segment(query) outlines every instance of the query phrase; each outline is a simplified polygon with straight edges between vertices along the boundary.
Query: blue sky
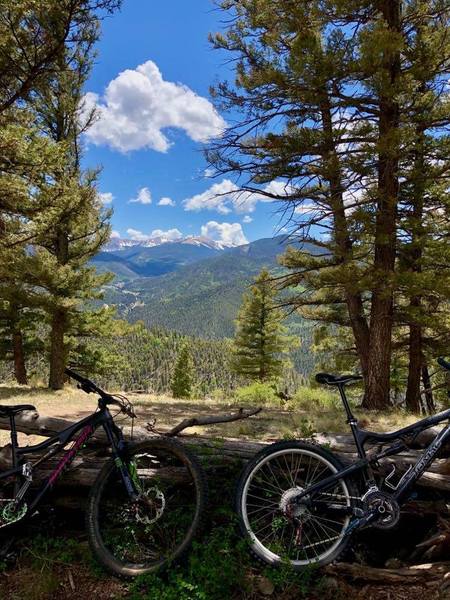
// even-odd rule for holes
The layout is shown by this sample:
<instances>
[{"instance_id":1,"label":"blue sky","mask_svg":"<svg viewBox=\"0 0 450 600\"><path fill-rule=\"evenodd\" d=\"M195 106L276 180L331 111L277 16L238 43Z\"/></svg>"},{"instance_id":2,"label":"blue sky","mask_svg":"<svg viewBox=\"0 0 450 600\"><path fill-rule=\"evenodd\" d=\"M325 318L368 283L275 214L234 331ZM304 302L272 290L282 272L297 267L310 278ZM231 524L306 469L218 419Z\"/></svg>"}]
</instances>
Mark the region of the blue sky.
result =
<instances>
[{"instance_id":1,"label":"blue sky","mask_svg":"<svg viewBox=\"0 0 450 600\"><path fill-rule=\"evenodd\" d=\"M150 2L139 0L124 0L122 11L104 21L102 37L98 45L98 57L91 77L86 87L86 106L97 106L99 119L86 137L85 166L103 166L98 186L103 202L114 209L112 223L114 232L122 237L146 238L163 232L170 240L182 235L204 234L231 244L272 236L277 225L276 206L255 195L237 199L232 182L223 177L213 180L204 175L206 164L201 150L204 141L219 133L225 121L214 109L209 98L209 85L233 76L225 62L228 57L210 49L207 33L222 29L221 16L210 0ZM214 193L228 193L217 199Z\"/></svg>"}]
</instances>

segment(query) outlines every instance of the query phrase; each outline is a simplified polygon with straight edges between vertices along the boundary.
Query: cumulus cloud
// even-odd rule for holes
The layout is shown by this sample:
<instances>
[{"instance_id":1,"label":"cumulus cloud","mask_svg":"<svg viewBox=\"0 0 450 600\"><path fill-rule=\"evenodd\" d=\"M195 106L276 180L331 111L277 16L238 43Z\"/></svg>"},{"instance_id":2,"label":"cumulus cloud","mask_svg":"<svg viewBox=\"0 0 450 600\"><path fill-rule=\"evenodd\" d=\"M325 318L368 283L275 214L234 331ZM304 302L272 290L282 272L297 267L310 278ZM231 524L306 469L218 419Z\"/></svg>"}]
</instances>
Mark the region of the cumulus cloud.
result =
<instances>
[{"instance_id":1,"label":"cumulus cloud","mask_svg":"<svg viewBox=\"0 0 450 600\"><path fill-rule=\"evenodd\" d=\"M184 236L178 229L174 228L165 231L160 229L153 230L150 235L150 239L157 238L162 238L169 241L175 241L180 239Z\"/></svg>"},{"instance_id":2,"label":"cumulus cloud","mask_svg":"<svg viewBox=\"0 0 450 600\"><path fill-rule=\"evenodd\" d=\"M181 232L176 228L170 229L165 231L160 229L153 230L150 234L146 234L139 230L130 228L126 230L128 235L132 240L139 241L146 241L151 240L157 238L162 238L163 241L175 241L181 239L183 236Z\"/></svg>"},{"instance_id":3,"label":"cumulus cloud","mask_svg":"<svg viewBox=\"0 0 450 600\"><path fill-rule=\"evenodd\" d=\"M165 81L157 65L150 60L134 69L128 69L122 72L108 84L103 98L91 91L86 94L84 100L84 109L87 115L95 107L98 117L86 133L89 140L98 145L107 145L122 152L148 148L161 152L167 152L171 143L163 131L168 128L180 128L194 141L205 142L214 137L219 136L227 124L207 99L200 96L183 84Z\"/></svg>"},{"instance_id":4,"label":"cumulus cloud","mask_svg":"<svg viewBox=\"0 0 450 600\"><path fill-rule=\"evenodd\" d=\"M130 203L139 203L145 205L151 204L152 203L152 199L150 190L146 187L142 187L138 192L137 197L129 200Z\"/></svg>"},{"instance_id":5,"label":"cumulus cloud","mask_svg":"<svg viewBox=\"0 0 450 600\"><path fill-rule=\"evenodd\" d=\"M159 200L158 205L159 206L168 206L173 207L177 204L169 197L163 197Z\"/></svg>"},{"instance_id":6,"label":"cumulus cloud","mask_svg":"<svg viewBox=\"0 0 450 600\"><path fill-rule=\"evenodd\" d=\"M105 192L103 193L98 193L97 196L100 202L104 205L111 204L114 199L113 193L109 192Z\"/></svg>"},{"instance_id":7,"label":"cumulus cloud","mask_svg":"<svg viewBox=\"0 0 450 600\"><path fill-rule=\"evenodd\" d=\"M245 215L242 221L244 222L242 223L251 223L253 221L252 217L248 216L250 215Z\"/></svg>"},{"instance_id":8,"label":"cumulus cloud","mask_svg":"<svg viewBox=\"0 0 450 600\"><path fill-rule=\"evenodd\" d=\"M120 233L118 231L114 230L112 230L110 234L110 238L112 239L116 239L120 238Z\"/></svg>"},{"instance_id":9,"label":"cumulus cloud","mask_svg":"<svg viewBox=\"0 0 450 600\"><path fill-rule=\"evenodd\" d=\"M183 201L184 206L186 211L214 210L223 215L228 214L233 211L237 213L244 213L253 212L258 202L272 202L273 198L264 194L263 192L276 196L286 197L293 192L292 187L281 181L273 181L268 184L259 192L240 191L237 185L228 179L224 179L219 183L215 183L204 192L196 195Z\"/></svg>"},{"instance_id":10,"label":"cumulus cloud","mask_svg":"<svg viewBox=\"0 0 450 600\"><path fill-rule=\"evenodd\" d=\"M243 231L240 223L226 223L228 222L219 223L215 221L210 221L201 227L201 235L218 242L225 246L239 246L248 243Z\"/></svg>"},{"instance_id":11,"label":"cumulus cloud","mask_svg":"<svg viewBox=\"0 0 450 600\"><path fill-rule=\"evenodd\" d=\"M145 234L141 231L131 228L127 228L127 233L130 239L138 241L144 241L149 239L149 235Z\"/></svg>"}]
</instances>

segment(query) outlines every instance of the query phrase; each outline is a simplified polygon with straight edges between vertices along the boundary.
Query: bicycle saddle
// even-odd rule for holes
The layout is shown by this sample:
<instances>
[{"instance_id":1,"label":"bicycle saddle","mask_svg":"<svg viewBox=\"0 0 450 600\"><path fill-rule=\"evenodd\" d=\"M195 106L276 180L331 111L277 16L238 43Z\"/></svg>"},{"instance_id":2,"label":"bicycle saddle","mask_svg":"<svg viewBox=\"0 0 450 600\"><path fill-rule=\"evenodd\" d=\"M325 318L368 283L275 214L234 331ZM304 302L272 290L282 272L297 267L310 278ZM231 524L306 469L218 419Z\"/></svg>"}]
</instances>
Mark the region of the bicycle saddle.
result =
<instances>
[{"instance_id":1,"label":"bicycle saddle","mask_svg":"<svg viewBox=\"0 0 450 600\"><path fill-rule=\"evenodd\" d=\"M14 415L13 416L23 411L36 410L35 406L26 404L21 405L0 405L0 416L3 417Z\"/></svg>"},{"instance_id":2,"label":"bicycle saddle","mask_svg":"<svg viewBox=\"0 0 450 600\"><path fill-rule=\"evenodd\" d=\"M336 375L325 373L318 373L315 377L316 381L321 384L332 385L344 385L358 381L363 379L362 376L356 375Z\"/></svg>"}]
</instances>

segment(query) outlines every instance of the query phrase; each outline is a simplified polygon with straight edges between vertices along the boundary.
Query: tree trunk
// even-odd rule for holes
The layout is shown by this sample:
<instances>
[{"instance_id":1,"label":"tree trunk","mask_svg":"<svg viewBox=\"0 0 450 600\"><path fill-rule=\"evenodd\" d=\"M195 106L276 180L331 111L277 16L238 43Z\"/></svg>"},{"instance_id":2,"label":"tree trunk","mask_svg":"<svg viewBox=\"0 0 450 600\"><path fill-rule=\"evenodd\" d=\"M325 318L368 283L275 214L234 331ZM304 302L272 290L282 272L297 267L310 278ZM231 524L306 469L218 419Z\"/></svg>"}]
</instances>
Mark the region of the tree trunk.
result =
<instances>
[{"instance_id":1,"label":"tree trunk","mask_svg":"<svg viewBox=\"0 0 450 600\"><path fill-rule=\"evenodd\" d=\"M28 384L27 376L22 332L19 325L18 320L19 315L17 306L11 301L11 334L14 369L14 373L17 383L24 385Z\"/></svg>"},{"instance_id":2,"label":"tree trunk","mask_svg":"<svg viewBox=\"0 0 450 600\"><path fill-rule=\"evenodd\" d=\"M13 354L14 360L14 371L15 377L18 383L22 385L27 385L28 381L27 376L23 344L23 339L21 331L15 328L12 335Z\"/></svg>"},{"instance_id":3,"label":"tree trunk","mask_svg":"<svg viewBox=\"0 0 450 600\"><path fill-rule=\"evenodd\" d=\"M436 409L434 402L433 394L432 389L430 377L427 365L424 364L421 371L422 375L422 380L425 392L425 397L426 401L427 409L430 414L435 413Z\"/></svg>"},{"instance_id":4,"label":"tree trunk","mask_svg":"<svg viewBox=\"0 0 450 600\"><path fill-rule=\"evenodd\" d=\"M422 358L422 327L417 323L410 323L409 346L409 359L408 378L406 394L406 404L408 409L419 414L421 406L420 385ZM417 306L417 299L411 300L411 306Z\"/></svg>"},{"instance_id":5,"label":"tree trunk","mask_svg":"<svg viewBox=\"0 0 450 600\"><path fill-rule=\"evenodd\" d=\"M57 309L53 312L51 327L50 367L49 382L49 387L54 390L62 389L64 386L65 376L64 372L66 365L67 352L64 341L64 336L67 324L67 317L65 309Z\"/></svg>"},{"instance_id":6,"label":"tree trunk","mask_svg":"<svg viewBox=\"0 0 450 600\"><path fill-rule=\"evenodd\" d=\"M330 202L333 214L335 239L337 248L338 258L341 263L351 268L353 260L353 245L349 232L344 203L342 180L333 132L333 125L329 95L325 92L321 107L321 113L325 138L323 159L326 164L329 175L330 195ZM365 315L361 293L354 289L354 282L348 281L349 285L344 289L346 303L355 343L356 350L360 363L364 379L366 379L368 371L369 329Z\"/></svg>"},{"instance_id":7,"label":"tree trunk","mask_svg":"<svg viewBox=\"0 0 450 600\"><path fill-rule=\"evenodd\" d=\"M363 407L371 409L385 409L390 403L390 375L392 344L394 272L396 255L396 225L399 188L398 181L398 145L399 107L396 99L396 87L400 71L400 59L398 51L388 48L384 49L384 68L387 78L384 91L380 94L379 107L378 198L375 228L375 248L373 269L374 281L371 306L369 358L366 395ZM400 0L383 0L380 4L380 9L389 31L396 34L400 31Z\"/></svg>"}]
</instances>

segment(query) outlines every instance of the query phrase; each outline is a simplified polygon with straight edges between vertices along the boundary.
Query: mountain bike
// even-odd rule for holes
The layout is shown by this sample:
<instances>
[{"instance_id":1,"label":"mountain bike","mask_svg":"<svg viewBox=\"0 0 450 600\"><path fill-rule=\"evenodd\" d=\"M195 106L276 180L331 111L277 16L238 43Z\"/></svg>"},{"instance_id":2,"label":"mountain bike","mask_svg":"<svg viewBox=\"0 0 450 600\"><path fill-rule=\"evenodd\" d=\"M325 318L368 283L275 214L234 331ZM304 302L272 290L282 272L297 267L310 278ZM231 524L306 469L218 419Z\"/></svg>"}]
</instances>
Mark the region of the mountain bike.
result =
<instances>
[{"instance_id":1,"label":"mountain bike","mask_svg":"<svg viewBox=\"0 0 450 600\"><path fill-rule=\"evenodd\" d=\"M320 373L315 376L318 383L337 387L342 400L354 441L358 458L351 464L345 464L329 450L313 443L302 441L283 441L272 444L258 453L246 466L239 479L236 496L236 506L241 530L255 556L268 564L290 563L294 569L300 570L310 565L322 566L336 560L346 549L354 532L369 526L386 530L395 527L400 518L400 507L411 495L411 488L433 461L442 445L450 439L450 422L440 430L416 462L404 472L395 473L395 465L384 480L377 480L375 469L379 461L408 449L419 433L450 418L450 409L428 417L399 430L389 433L377 433L361 429L351 410L345 391L345 386L361 380L361 376ZM450 363L441 358L437 361L441 367L450 372ZM369 442L376 445L366 452L365 446Z\"/></svg>"},{"instance_id":2,"label":"mountain bike","mask_svg":"<svg viewBox=\"0 0 450 600\"><path fill-rule=\"evenodd\" d=\"M161 437L134 444L126 441L114 418L120 413L132 419L136 417L133 406L125 396L109 394L87 379L67 368L66 374L78 382L78 387L87 393L98 394L98 410L44 441L35 445L19 447L15 419L16 415L36 408L31 405L0 406L0 416L10 418L12 463L11 468L0 473L0 483L5 483L0 498L0 528L9 527L33 515L46 494L53 488L60 477L99 428L103 429L111 455L99 473L89 493L86 510L87 533L93 554L105 569L117 576L130 577L163 569L186 552L199 529L205 505L207 492L204 474L196 459L180 443ZM40 466L60 452L62 457L48 476L36 486L34 481ZM33 463L29 458L36 454L40 455Z\"/></svg>"}]
</instances>

